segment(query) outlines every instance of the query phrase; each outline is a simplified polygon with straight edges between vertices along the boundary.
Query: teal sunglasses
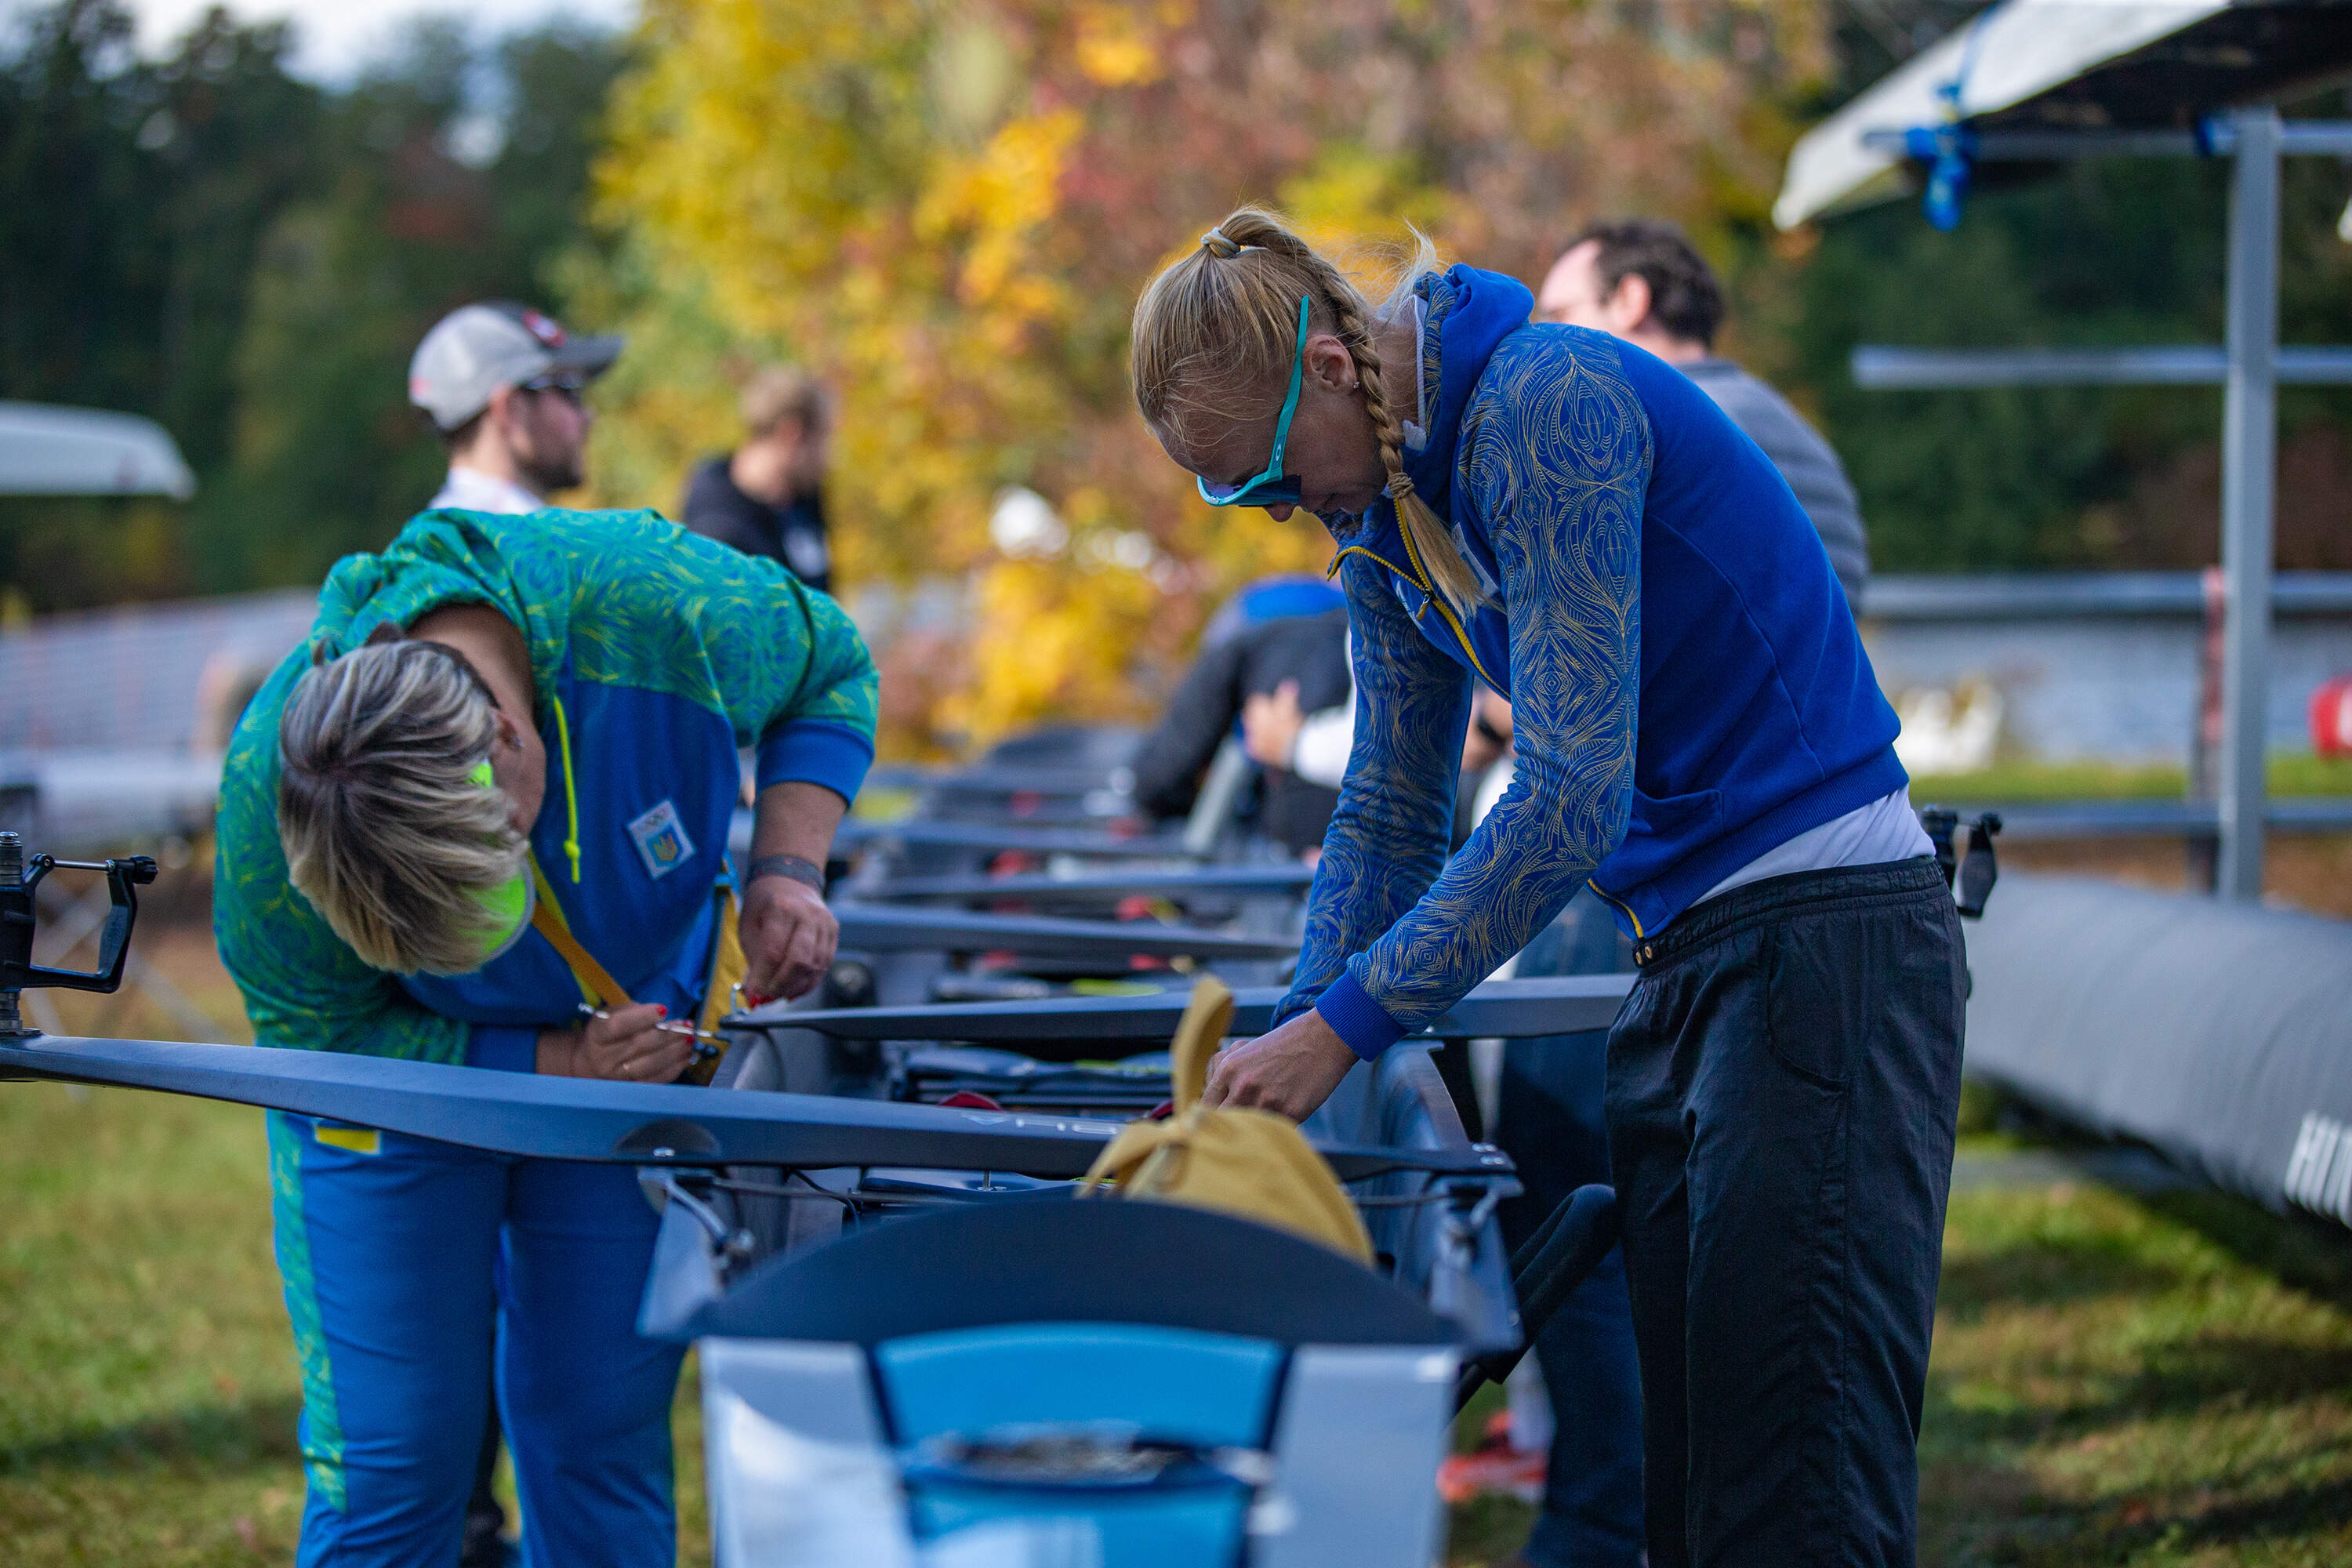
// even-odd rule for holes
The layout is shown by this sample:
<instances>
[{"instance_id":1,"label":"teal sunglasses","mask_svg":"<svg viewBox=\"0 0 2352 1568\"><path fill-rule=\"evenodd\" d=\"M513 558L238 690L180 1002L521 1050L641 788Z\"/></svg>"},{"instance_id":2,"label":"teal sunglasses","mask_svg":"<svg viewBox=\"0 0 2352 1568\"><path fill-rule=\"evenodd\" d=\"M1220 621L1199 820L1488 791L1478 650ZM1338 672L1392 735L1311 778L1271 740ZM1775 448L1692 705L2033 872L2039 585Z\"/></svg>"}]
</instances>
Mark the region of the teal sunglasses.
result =
<instances>
[{"instance_id":1,"label":"teal sunglasses","mask_svg":"<svg viewBox=\"0 0 2352 1568\"><path fill-rule=\"evenodd\" d=\"M1310 296L1301 295L1293 369L1276 426L1269 463L1261 474L1235 487L1213 485L1203 477L1195 480L1202 500L1216 507L1248 506L1264 508L1280 504L1297 505L1302 500L1299 479L1282 472L1286 439L1303 384L1303 352L1308 334Z\"/></svg>"}]
</instances>

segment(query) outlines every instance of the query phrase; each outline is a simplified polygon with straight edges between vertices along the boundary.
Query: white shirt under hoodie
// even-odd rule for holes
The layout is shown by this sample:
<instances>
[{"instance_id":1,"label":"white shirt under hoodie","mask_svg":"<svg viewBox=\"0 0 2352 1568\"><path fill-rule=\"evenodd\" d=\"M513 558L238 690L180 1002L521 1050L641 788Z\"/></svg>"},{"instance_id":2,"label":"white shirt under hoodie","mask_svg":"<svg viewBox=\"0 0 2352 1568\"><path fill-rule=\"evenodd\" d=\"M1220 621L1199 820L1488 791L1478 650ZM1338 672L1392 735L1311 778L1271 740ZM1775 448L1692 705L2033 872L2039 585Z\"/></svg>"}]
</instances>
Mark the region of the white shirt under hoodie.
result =
<instances>
[{"instance_id":1,"label":"white shirt under hoodie","mask_svg":"<svg viewBox=\"0 0 2352 1568\"><path fill-rule=\"evenodd\" d=\"M1933 847L1910 805L1906 787L1794 837L1740 868L1693 901L1692 908L1747 884L1799 872L1885 863L1933 853ZM1309 715L1301 727L1294 748L1293 771L1301 777L1336 789L1341 783L1352 744L1354 709L1351 691L1349 703ZM1516 766L1507 753L1485 774L1476 792L1474 821L1483 819L1513 781Z\"/></svg>"},{"instance_id":2,"label":"white shirt under hoodie","mask_svg":"<svg viewBox=\"0 0 2352 1568\"><path fill-rule=\"evenodd\" d=\"M453 464L448 469L444 484L428 503L425 510L445 508L503 514L521 514L549 510L549 502L522 487L472 468Z\"/></svg>"}]
</instances>

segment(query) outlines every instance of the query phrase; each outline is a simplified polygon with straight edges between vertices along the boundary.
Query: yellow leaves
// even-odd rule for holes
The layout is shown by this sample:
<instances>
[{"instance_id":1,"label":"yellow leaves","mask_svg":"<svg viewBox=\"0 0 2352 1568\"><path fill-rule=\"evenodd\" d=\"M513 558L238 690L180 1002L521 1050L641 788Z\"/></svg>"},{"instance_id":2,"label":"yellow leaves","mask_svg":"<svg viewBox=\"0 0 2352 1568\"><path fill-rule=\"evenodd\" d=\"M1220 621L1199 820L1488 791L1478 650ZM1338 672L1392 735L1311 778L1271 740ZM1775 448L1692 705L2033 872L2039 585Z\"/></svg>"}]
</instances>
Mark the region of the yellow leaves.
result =
<instances>
[{"instance_id":1,"label":"yellow leaves","mask_svg":"<svg viewBox=\"0 0 2352 1568\"><path fill-rule=\"evenodd\" d=\"M913 225L918 239L935 245L961 238L964 247L957 296L966 307L998 307L1024 324L1056 312L1064 294L1034 271L1034 242L1056 208L1056 193L1069 151L1084 129L1077 111L1066 109L1013 121L1002 127L976 157L946 157L917 209ZM1011 342L999 342L1000 352L1010 352Z\"/></svg>"},{"instance_id":2,"label":"yellow leaves","mask_svg":"<svg viewBox=\"0 0 2352 1568\"><path fill-rule=\"evenodd\" d=\"M942 704L945 723L982 743L1011 731L1050 720L1132 720L1143 716L1130 679L1134 652L1160 601L1160 593L1142 574L1114 567L1076 574L1054 562L1004 560L981 572L975 595L972 686Z\"/></svg>"},{"instance_id":3,"label":"yellow leaves","mask_svg":"<svg viewBox=\"0 0 2352 1568\"><path fill-rule=\"evenodd\" d=\"M656 41L646 66L615 95L614 150L598 169L604 216L657 237L657 247L705 273L728 310L772 333L797 326L803 289L836 275L843 261L902 242L890 230L928 163L923 71L929 37L927 8L912 4L817 5L800 0L659 0L645 25Z\"/></svg>"},{"instance_id":4,"label":"yellow leaves","mask_svg":"<svg viewBox=\"0 0 2352 1568\"><path fill-rule=\"evenodd\" d=\"M1487 0L1465 7L1368 0L1282 0L1211 10L1175 0L642 0L642 67L617 95L598 182L604 220L625 231L631 307L578 313L632 331L632 353L600 389L596 465L605 500L668 502L688 458L732 443L731 386L761 362L786 357L819 370L840 401L830 509L843 584L924 581L963 607L969 658L941 645L885 668L922 666L885 705L982 738L1043 718L1131 716L1169 684L1206 608L1253 576L1321 566L1331 546L1316 522L1202 508L1136 418L1126 385L1124 327L1138 289L1236 200L1280 198L1320 242L1403 241L1403 221L1431 231L1465 260L1530 277L1561 234L1599 213L1648 211L1696 222L1755 206L1772 184L1777 82L1818 56L1822 0L1675 0L1665 30L1591 0ZM1008 484L1035 489L1068 524L1069 546L1051 558L1003 559L987 534L993 497Z\"/></svg>"},{"instance_id":5,"label":"yellow leaves","mask_svg":"<svg viewBox=\"0 0 2352 1568\"><path fill-rule=\"evenodd\" d=\"M1321 149L1312 165L1282 186L1281 200L1289 216L1321 240L1343 242L1355 237L1394 230L1401 219L1428 228L1443 215L1442 195L1416 179L1411 159L1400 153L1377 153L1356 142L1332 144Z\"/></svg>"},{"instance_id":6,"label":"yellow leaves","mask_svg":"<svg viewBox=\"0 0 2352 1568\"><path fill-rule=\"evenodd\" d=\"M1083 4L1077 10L1075 58L1080 71L1095 84L1108 88L1130 88L1157 80L1163 71L1159 44L1143 16L1141 6L1109 3Z\"/></svg>"}]
</instances>

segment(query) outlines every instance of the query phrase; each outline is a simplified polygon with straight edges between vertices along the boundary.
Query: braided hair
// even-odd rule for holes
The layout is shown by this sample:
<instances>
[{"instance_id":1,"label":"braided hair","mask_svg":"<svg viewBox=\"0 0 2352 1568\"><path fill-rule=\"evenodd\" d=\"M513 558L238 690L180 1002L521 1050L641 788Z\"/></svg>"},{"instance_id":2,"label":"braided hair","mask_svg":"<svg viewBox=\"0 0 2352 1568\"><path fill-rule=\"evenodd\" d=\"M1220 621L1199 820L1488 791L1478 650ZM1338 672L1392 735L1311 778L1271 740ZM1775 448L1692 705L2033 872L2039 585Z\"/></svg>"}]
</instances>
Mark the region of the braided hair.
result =
<instances>
[{"instance_id":1,"label":"braided hair","mask_svg":"<svg viewBox=\"0 0 2352 1568\"><path fill-rule=\"evenodd\" d=\"M1465 614L1486 597L1447 526L1416 493L1403 466L1402 422L1375 339L1376 331L1401 309L1416 277L1434 267L1435 254L1425 239L1389 302L1376 310L1341 271L1271 211L1245 205L1204 235L1199 248L1163 269L1139 299L1132 325L1132 375L1138 404L1147 421L1185 445L1203 444L1207 426L1266 416L1275 410L1291 368L1299 298L1309 300L1309 330L1329 332L1349 349L1401 526L1432 584L1458 612ZM1418 366L1405 366L1397 392L1417 397Z\"/></svg>"}]
</instances>

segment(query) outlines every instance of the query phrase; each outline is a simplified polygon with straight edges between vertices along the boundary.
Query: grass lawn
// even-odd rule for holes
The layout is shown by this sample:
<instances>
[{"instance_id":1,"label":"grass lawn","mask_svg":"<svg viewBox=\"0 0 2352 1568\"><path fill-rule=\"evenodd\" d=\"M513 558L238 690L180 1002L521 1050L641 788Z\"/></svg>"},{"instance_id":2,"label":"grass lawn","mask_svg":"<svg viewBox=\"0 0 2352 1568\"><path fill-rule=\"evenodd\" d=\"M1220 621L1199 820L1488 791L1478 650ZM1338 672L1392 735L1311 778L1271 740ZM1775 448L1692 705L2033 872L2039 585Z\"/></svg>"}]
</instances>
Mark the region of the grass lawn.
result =
<instances>
[{"instance_id":1,"label":"grass lawn","mask_svg":"<svg viewBox=\"0 0 2352 1568\"><path fill-rule=\"evenodd\" d=\"M2087 1183L1967 1190L1953 1196L1923 1439L1921 1563L1950 1568L2262 1564L2338 1568L2352 1562L2352 1236L2275 1219L2237 1200L2204 1192L2129 1196ZM1456 1511L1454 1563L1501 1563L1523 1536L1532 1510L1492 1498ZM1999 1142L1978 1139L1969 1152L1998 1151Z\"/></svg>"},{"instance_id":2,"label":"grass lawn","mask_svg":"<svg viewBox=\"0 0 2352 1568\"><path fill-rule=\"evenodd\" d=\"M2131 1198L2092 1184L1962 1192L1953 1202L1922 1453L1924 1557L1949 1564L2341 1564L2352 1562L2352 1237L2273 1220L2233 1200L2203 1192Z\"/></svg>"},{"instance_id":3,"label":"grass lawn","mask_svg":"<svg viewBox=\"0 0 2352 1568\"><path fill-rule=\"evenodd\" d=\"M2352 1237L2290 1226L2215 1195L2126 1197L2093 1185L1964 1191L1955 1198L1924 1448L1924 1560L1931 1563L2337 1564L2352 1562ZM269 1253L265 1165L258 1112L163 1097L16 1083L0 1088L0 1560L16 1568L117 1564L174 1568L289 1561L299 1525L302 1483L292 1436L299 1388ZM1454 1562L1500 1563L1525 1531L1526 1510L1491 1500L1459 1511ZM678 1406L682 1563L707 1563L695 1409L683 1393Z\"/></svg>"},{"instance_id":4,"label":"grass lawn","mask_svg":"<svg viewBox=\"0 0 2352 1568\"><path fill-rule=\"evenodd\" d=\"M2126 767L2097 763L2053 763L2007 759L1978 773L1919 775L1911 782L1913 802L2001 803L2095 799L2180 798L2187 791L2187 772L2177 765ZM2267 764L2267 787L2272 795L2285 796L2352 796L2352 759L2324 758L2309 753L2273 752Z\"/></svg>"},{"instance_id":5,"label":"grass lawn","mask_svg":"<svg viewBox=\"0 0 2352 1568\"><path fill-rule=\"evenodd\" d=\"M300 1386L270 1252L266 1149L258 1110L107 1089L79 1093L51 1084L0 1084L0 1187L11 1199L0 1220L0 1548L7 1568L194 1568L292 1561L304 1486L294 1436ZM678 1401L682 1562L709 1563L690 1373Z\"/></svg>"}]
</instances>

